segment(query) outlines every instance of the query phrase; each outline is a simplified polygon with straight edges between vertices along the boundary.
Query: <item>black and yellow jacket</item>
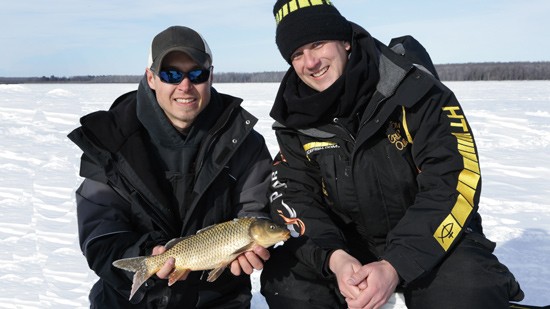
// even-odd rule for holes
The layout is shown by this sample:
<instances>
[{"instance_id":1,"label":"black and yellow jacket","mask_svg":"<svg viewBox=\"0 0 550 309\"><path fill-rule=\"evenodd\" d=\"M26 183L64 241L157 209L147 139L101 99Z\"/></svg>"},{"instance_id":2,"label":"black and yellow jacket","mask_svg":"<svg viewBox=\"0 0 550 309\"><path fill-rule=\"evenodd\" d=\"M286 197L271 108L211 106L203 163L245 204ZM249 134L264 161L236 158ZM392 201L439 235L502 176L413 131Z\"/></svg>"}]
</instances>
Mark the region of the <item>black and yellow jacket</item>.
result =
<instances>
[{"instance_id":1,"label":"black and yellow jacket","mask_svg":"<svg viewBox=\"0 0 550 309\"><path fill-rule=\"evenodd\" d=\"M281 150L274 162L270 195L272 216L290 227L300 237L287 241L281 249L294 250L298 258L327 276L327 258L334 249L344 249L364 263L381 259L391 263L405 282L410 282L430 272L445 256L467 229L481 233L481 219L477 212L481 186L481 178L477 151L472 131L454 94L434 77L374 39L365 39L365 31L354 25L355 36L363 36L359 44L373 44L378 52L370 57L376 60L379 77L374 93L362 112L356 133L341 125L339 118L306 128L296 129L276 121L273 127ZM286 97L280 89L275 106L285 106Z\"/></svg>"},{"instance_id":2,"label":"black and yellow jacket","mask_svg":"<svg viewBox=\"0 0 550 309\"><path fill-rule=\"evenodd\" d=\"M267 200L265 194L269 181L271 158L262 136L252 129L257 119L241 107L241 99L218 93L212 88L211 102L201 114L201 123L210 123L197 142L196 156L189 165L193 169L184 175L173 168L186 159L187 146L165 117L159 107L156 111L150 107L158 107L154 95L143 79L137 92L130 92L118 98L109 110L92 113L80 119L82 126L74 130L69 136L83 151L80 174L86 179L76 192L80 245L90 267L100 278L93 288L90 296L91 306L95 308L206 308L246 307L251 296L249 277L245 275L238 277L225 273L215 282L209 283L201 272L191 272L188 279L167 287L167 281L152 276L128 302L133 273L123 271L111 266L114 260L128 257L151 254L153 247L175 238L195 234L199 229L238 217L251 216L266 216ZM150 109L141 112L147 121L158 120L147 128L138 116L140 104ZM173 158L171 163L161 158Z\"/></svg>"}]
</instances>

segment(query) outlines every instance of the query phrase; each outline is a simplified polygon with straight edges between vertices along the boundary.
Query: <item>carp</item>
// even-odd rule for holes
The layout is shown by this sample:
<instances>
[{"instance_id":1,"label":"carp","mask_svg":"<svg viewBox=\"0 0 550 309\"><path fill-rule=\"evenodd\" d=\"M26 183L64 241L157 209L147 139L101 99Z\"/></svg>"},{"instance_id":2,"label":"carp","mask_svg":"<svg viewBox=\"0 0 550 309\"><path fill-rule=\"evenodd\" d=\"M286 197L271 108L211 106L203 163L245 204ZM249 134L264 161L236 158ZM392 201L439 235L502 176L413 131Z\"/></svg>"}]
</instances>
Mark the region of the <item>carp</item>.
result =
<instances>
[{"instance_id":1,"label":"carp","mask_svg":"<svg viewBox=\"0 0 550 309\"><path fill-rule=\"evenodd\" d=\"M290 232L286 227L280 226L267 219L255 218L240 218L218 224L202 229L194 235L175 239L169 242L165 246L166 251L160 255L142 256L117 260L113 262L113 266L128 271L135 272L130 296L130 300L140 286L161 268L170 257L175 258L175 269L170 273L168 283L169 287L176 282L187 270L195 271L212 269L206 281L213 282L221 275L226 267L238 256L247 251L252 251L254 245L259 245L265 248L272 246L282 241L286 241L290 236Z\"/></svg>"}]
</instances>

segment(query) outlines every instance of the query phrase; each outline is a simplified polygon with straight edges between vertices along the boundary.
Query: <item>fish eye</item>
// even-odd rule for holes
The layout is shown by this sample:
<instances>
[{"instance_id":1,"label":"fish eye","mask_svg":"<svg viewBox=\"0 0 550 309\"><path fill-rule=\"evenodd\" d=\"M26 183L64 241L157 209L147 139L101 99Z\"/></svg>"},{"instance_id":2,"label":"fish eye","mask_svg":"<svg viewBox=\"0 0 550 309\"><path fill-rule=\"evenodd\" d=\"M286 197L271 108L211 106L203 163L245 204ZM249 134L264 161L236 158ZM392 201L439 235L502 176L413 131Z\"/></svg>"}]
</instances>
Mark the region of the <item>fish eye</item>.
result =
<instances>
[{"instance_id":1,"label":"fish eye","mask_svg":"<svg viewBox=\"0 0 550 309\"><path fill-rule=\"evenodd\" d=\"M269 228L273 230L277 229L276 228L275 225L271 224Z\"/></svg>"}]
</instances>

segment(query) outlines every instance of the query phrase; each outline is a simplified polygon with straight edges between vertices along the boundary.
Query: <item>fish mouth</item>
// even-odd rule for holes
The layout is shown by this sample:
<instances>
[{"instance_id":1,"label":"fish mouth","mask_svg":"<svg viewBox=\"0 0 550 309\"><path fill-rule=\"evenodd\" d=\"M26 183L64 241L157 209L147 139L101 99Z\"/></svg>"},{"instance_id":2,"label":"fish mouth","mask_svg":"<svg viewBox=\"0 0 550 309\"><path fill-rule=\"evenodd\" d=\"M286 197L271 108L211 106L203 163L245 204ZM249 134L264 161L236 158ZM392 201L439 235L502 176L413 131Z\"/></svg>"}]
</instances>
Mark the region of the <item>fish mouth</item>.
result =
<instances>
[{"instance_id":1,"label":"fish mouth","mask_svg":"<svg viewBox=\"0 0 550 309\"><path fill-rule=\"evenodd\" d=\"M288 240L290 238L291 234L291 233L289 230L285 232L280 238L283 240Z\"/></svg>"}]
</instances>

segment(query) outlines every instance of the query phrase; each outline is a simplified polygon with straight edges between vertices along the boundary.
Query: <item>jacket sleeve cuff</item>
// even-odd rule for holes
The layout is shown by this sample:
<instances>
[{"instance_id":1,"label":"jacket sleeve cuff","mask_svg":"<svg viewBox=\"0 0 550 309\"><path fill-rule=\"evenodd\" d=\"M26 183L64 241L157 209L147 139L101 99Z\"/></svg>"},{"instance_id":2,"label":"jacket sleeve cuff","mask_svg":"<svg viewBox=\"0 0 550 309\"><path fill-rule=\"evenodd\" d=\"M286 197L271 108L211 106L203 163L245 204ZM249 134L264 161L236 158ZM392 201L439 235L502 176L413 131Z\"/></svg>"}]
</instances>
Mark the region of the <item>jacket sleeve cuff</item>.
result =
<instances>
[{"instance_id":1,"label":"jacket sleeve cuff","mask_svg":"<svg viewBox=\"0 0 550 309\"><path fill-rule=\"evenodd\" d=\"M320 247L306 237L301 237L301 246L296 247L296 258L305 264L314 269L324 278L332 278L334 275L329 267L329 260L330 256L336 249L340 249L347 250L340 246ZM289 249L292 250L291 247L292 246L289 242ZM285 242L285 246L287 245Z\"/></svg>"},{"instance_id":2,"label":"jacket sleeve cuff","mask_svg":"<svg viewBox=\"0 0 550 309\"><path fill-rule=\"evenodd\" d=\"M410 283L424 274L425 274L426 270L424 269L413 260L406 255L402 254L398 248L388 248L388 250L381 255L380 259L388 262L394 267L398 274L400 278L406 283Z\"/></svg>"}]
</instances>

